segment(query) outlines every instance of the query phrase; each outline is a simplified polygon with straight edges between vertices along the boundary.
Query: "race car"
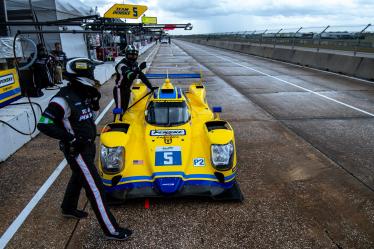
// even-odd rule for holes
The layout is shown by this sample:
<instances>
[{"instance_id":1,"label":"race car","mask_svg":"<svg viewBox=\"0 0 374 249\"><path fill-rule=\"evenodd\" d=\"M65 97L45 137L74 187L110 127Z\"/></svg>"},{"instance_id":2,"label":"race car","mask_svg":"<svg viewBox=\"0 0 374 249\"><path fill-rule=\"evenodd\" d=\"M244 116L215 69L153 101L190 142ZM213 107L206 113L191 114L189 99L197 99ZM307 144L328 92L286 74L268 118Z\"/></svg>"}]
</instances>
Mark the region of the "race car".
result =
<instances>
[{"instance_id":1,"label":"race car","mask_svg":"<svg viewBox=\"0 0 374 249\"><path fill-rule=\"evenodd\" d=\"M163 86L152 92L148 92L147 86L140 82L132 86L132 98L129 109L123 114L116 114L114 122L107 124L103 129L100 136L100 148L99 171L107 193L112 199L123 200L135 198L162 197L206 196L218 200L244 200L236 179L237 161L234 131L228 122L219 118L220 107L209 108L206 98L206 90L199 74L177 74L173 75L155 74L147 74L148 79L160 79L164 80ZM176 78L199 78L200 80L191 84L187 90L174 86L171 80Z\"/></svg>"},{"instance_id":2,"label":"race car","mask_svg":"<svg viewBox=\"0 0 374 249\"><path fill-rule=\"evenodd\" d=\"M166 37L162 37L160 41L161 44L168 44L169 43L169 39L171 38Z\"/></svg>"}]
</instances>

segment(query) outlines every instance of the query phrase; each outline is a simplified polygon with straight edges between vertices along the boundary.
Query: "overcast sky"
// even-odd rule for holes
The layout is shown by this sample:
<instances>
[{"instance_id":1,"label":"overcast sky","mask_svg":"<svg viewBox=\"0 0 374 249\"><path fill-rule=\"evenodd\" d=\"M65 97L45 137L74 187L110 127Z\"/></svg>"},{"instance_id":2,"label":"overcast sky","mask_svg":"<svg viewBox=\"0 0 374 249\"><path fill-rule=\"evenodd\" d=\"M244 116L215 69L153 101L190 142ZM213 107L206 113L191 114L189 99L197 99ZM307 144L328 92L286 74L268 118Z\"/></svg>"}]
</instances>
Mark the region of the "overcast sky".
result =
<instances>
[{"instance_id":1,"label":"overcast sky","mask_svg":"<svg viewBox=\"0 0 374 249\"><path fill-rule=\"evenodd\" d=\"M230 0L147 0L141 1L133 0L121 1L99 0L80 0L91 7L97 6L101 15L115 3L141 4L149 7L145 14L148 16L157 16L159 23L192 23L194 27L192 31L173 31L174 34L179 33L185 34L240 31L246 31L272 29L306 27L320 27L328 25L351 26L362 25L370 23L374 24L374 0ZM348 30L348 28L339 28L338 29ZM353 29L360 29L360 27L354 27ZM374 31L374 27L370 29Z\"/></svg>"}]
</instances>

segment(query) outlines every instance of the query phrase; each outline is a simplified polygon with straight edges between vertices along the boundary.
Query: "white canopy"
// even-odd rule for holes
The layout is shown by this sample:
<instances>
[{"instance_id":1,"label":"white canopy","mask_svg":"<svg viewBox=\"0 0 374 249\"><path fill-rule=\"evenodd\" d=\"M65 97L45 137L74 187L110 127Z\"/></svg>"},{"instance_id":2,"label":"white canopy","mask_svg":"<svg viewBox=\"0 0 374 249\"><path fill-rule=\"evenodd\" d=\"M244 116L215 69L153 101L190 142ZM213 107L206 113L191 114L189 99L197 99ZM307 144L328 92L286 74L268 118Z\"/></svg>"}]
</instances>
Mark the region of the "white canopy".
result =
<instances>
[{"instance_id":1,"label":"white canopy","mask_svg":"<svg viewBox=\"0 0 374 249\"><path fill-rule=\"evenodd\" d=\"M37 15L38 21L52 21L83 16L94 15L95 13L94 9L86 5L79 0L31 0L32 5ZM87 50L83 34L43 34L45 41L48 50L53 50L55 42L61 42L64 51L68 57L73 57L77 56L88 57ZM30 10L29 0L6 0L7 10ZM24 26L20 27L11 27L11 35L14 35L17 30L33 30L36 28L32 26ZM51 27L43 27L43 30L55 30L59 28L51 25ZM79 27L65 27L70 30L75 29L82 29ZM30 37L37 40L35 35L31 35Z\"/></svg>"},{"instance_id":2,"label":"white canopy","mask_svg":"<svg viewBox=\"0 0 374 249\"><path fill-rule=\"evenodd\" d=\"M48 11L50 15L51 20L55 20L56 16L49 11L53 11L57 13L57 19L61 19L65 18L82 16L93 15L94 13L94 9L86 5L78 0L70 1L72 0L32 0L31 2L35 11L39 12L44 11ZM30 9L29 0L9 0L6 4L8 10L15 10Z\"/></svg>"}]
</instances>

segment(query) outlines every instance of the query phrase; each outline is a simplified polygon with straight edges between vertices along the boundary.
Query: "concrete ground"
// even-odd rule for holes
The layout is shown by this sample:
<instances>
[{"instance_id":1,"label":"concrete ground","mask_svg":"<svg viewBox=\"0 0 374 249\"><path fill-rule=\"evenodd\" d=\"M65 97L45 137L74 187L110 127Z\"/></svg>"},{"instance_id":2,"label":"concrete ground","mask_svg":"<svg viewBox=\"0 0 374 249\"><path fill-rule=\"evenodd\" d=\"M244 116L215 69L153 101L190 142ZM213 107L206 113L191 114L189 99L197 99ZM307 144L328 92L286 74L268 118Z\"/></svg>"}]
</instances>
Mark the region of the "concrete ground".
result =
<instances>
[{"instance_id":1,"label":"concrete ground","mask_svg":"<svg viewBox=\"0 0 374 249\"><path fill-rule=\"evenodd\" d=\"M90 213L89 218L78 222L61 218L59 207L70 173L69 169L65 169L10 242L8 248L374 248L374 117L369 115L374 113L374 85L356 80L219 49L176 40L172 45L157 45L150 73L177 73L202 71L207 82L208 100L211 106L219 105L223 107L222 117L230 121L235 130L238 153L238 180L245 199L243 203L219 202L203 199L152 199L149 210L144 208L144 200L132 201L123 206L115 206L112 210L119 223L134 230L134 236L128 242L108 242L104 238L92 211L83 194L81 204ZM4 232L56 167L62 158L55 141L40 135L4 163L0 163L0 233ZM113 79L102 87L104 108L110 100L113 84ZM100 124L108 122L113 118L109 112ZM308 92L285 82L291 83L313 91ZM186 85L186 81L178 80L178 85Z\"/></svg>"}]
</instances>

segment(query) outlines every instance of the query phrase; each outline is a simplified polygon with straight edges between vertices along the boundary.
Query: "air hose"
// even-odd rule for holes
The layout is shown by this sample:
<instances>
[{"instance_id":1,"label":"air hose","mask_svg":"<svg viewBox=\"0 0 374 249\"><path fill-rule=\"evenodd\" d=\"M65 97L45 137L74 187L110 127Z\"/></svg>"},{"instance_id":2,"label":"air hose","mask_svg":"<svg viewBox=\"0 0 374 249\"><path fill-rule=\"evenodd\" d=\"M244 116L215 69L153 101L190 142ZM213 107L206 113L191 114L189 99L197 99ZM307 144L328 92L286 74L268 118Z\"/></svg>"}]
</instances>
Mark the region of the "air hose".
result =
<instances>
[{"instance_id":1,"label":"air hose","mask_svg":"<svg viewBox=\"0 0 374 249\"><path fill-rule=\"evenodd\" d=\"M37 118L35 110L33 104L37 105L40 110L41 114L42 112L42 108L39 103L32 102L29 96L27 96L28 102L23 102L8 104L11 105L20 105L29 104L31 108L34 120L34 126L31 132L29 133L21 131L16 128L7 122L2 120L0 120L0 124L1 123L7 126L20 134L27 136L30 136L36 131L37 127ZM32 65L36 59L37 55L37 51L35 43L30 39L28 38L22 38L23 40L28 41L31 43L34 49L34 55L30 62L20 68L17 60L16 49L15 50L17 36L19 35L18 31L14 38L13 43L13 54L16 68L18 76L20 70L26 69Z\"/></svg>"}]
</instances>

